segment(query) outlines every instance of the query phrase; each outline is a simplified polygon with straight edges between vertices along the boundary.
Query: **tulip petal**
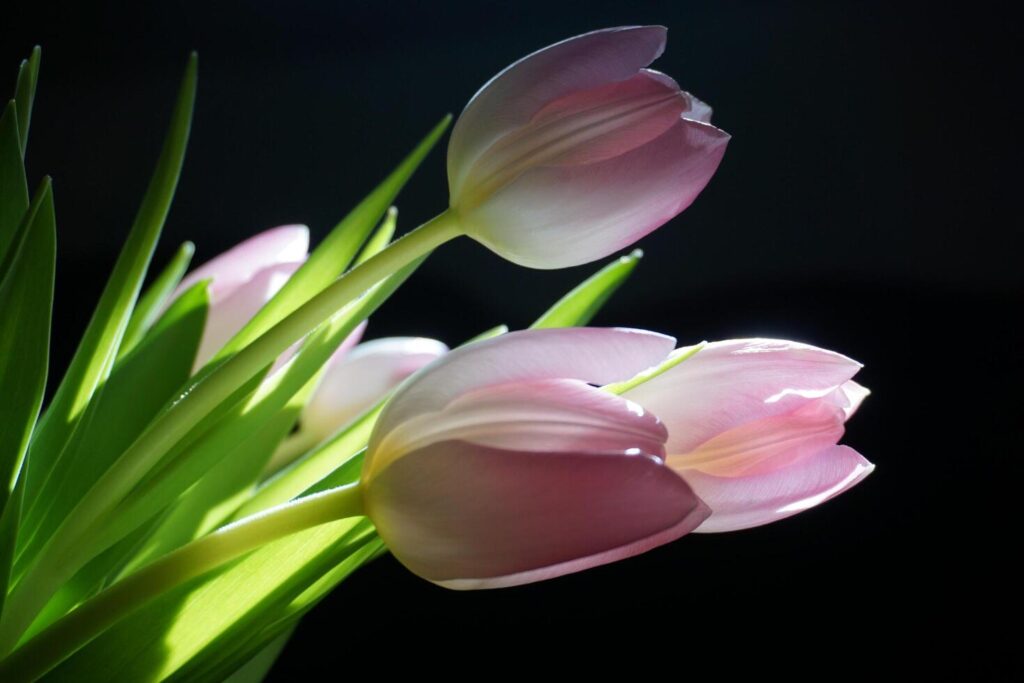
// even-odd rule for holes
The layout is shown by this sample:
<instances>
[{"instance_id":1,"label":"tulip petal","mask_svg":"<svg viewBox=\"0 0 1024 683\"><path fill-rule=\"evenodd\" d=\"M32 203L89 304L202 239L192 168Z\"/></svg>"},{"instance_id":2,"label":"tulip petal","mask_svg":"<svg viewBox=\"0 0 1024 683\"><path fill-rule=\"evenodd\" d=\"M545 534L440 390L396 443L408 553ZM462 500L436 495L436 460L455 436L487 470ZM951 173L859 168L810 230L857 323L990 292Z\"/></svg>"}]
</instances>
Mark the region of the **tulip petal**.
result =
<instances>
[{"instance_id":1,"label":"tulip petal","mask_svg":"<svg viewBox=\"0 0 1024 683\"><path fill-rule=\"evenodd\" d=\"M391 400L378 421L370 444L371 452L381 438L395 427L418 414L439 411L460 395L481 388L502 383L554 378L576 379L596 384L605 384L630 378L637 373L662 361L674 346L674 338L646 331L615 328L564 328L560 329L526 330L511 333L455 349L431 365L430 371L413 376Z\"/></svg>"},{"instance_id":2,"label":"tulip petal","mask_svg":"<svg viewBox=\"0 0 1024 683\"><path fill-rule=\"evenodd\" d=\"M618 156L658 138L674 125L690 106L687 98L669 78L643 70L631 78L572 93L548 104L525 125L508 134L494 144L474 165L460 192L452 194L451 203L461 211L469 211L499 188L513 181L526 170L539 166L567 166L593 163Z\"/></svg>"},{"instance_id":3,"label":"tulip petal","mask_svg":"<svg viewBox=\"0 0 1024 683\"><path fill-rule=\"evenodd\" d=\"M838 353L792 341L764 339L739 339L711 343L691 358L647 382L623 394L660 417L669 429L667 452L675 454L690 452L717 435L752 421L788 413L808 403L827 397L849 380L861 368L860 364Z\"/></svg>"},{"instance_id":4,"label":"tulip petal","mask_svg":"<svg viewBox=\"0 0 1024 683\"><path fill-rule=\"evenodd\" d=\"M546 579L635 555L685 535L707 517L708 510L681 479L657 459L641 453L545 453L509 451L455 441L435 443L397 461L381 473L365 491L367 511L392 553L413 572L443 586L459 589L504 587Z\"/></svg>"},{"instance_id":5,"label":"tulip petal","mask_svg":"<svg viewBox=\"0 0 1024 683\"><path fill-rule=\"evenodd\" d=\"M846 419L849 419L858 409L865 398L870 395L871 391L867 388L852 380L843 384L836 392L842 395L843 400L841 404L845 413Z\"/></svg>"},{"instance_id":6,"label":"tulip petal","mask_svg":"<svg viewBox=\"0 0 1024 683\"><path fill-rule=\"evenodd\" d=\"M585 165L533 167L494 193L481 205L460 215L467 233L506 259L528 267L546 269L567 267L590 262L626 247L671 219L691 204L710 179L721 161L730 136L709 124L681 118L662 135L637 148L613 158Z\"/></svg>"},{"instance_id":7,"label":"tulip petal","mask_svg":"<svg viewBox=\"0 0 1024 683\"><path fill-rule=\"evenodd\" d=\"M666 28L659 26L609 28L573 37L542 49L515 62L487 82L472 98L460 116L453 130L448 151L448 175L452 196L458 195L471 166L499 138L528 121L549 102L574 92L630 78L661 55L666 42Z\"/></svg>"},{"instance_id":8,"label":"tulip petal","mask_svg":"<svg viewBox=\"0 0 1024 683\"><path fill-rule=\"evenodd\" d=\"M845 414L842 408L827 401L814 401L790 413L771 416L743 424L713 437L692 451L684 454L670 454L668 464L678 471L693 469L721 477L740 477L761 474L780 469L821 452L839 441L844 431Z\"/></svg>"},{"instance_id":9,"label":"tulip petal","mask_svg":"<svg viewBox=\"0 0 1024 683\"><path fill-rule=\"evenodd\" d=\"M448 350L447 346L437 340L413 337L375 339L352 348L341 347L332 357L318 387L303 412L301 423L301 429L323 439L371 407L414 372L445 354Z\"/></svg>"},{"instance_id":10,"label":"tulip petal","mask_svg":"<svg viewBox=\"0 0 1024 683\"><path fill-rule=\"evenodd\" d=\"M848 446L833 446L811 457L779 470L760 475L736 478L715 476L694 471L687 471L682 474L692 488L712 510L711 516L699 526L697 532L722 532L755 527L782 519L820 504L859 483L874 469L874 465Z\"/></svg>"},{"instance_id":11,"label":"tulip petal","mask_svg":"<svg viewBox=\"0 0 1024 683\"><path fill-rule=\"evenodd\" d=\"M458 441L473 445L519 451L552 452L624 452L636 449L663 458L667 431L657 418L630 401L577 380L543 379L494 385L463 394L439 411L420 414L404 422L385 435L370 452L364 470L363 479L368 482L395 460L422 449L435 442Z\"/></svg>"},{"instance_id":12,"label":"tulip petal","mask_svg":"<svg viewBox=\"0 0 1024 683\"><path fill-rule=\"evenodd\" d=\"M206 279L211 279L210 290L211 301L215 303L255 276L257 272L275 264L299 262L306 258L309 244L309 231L305 225L287 225L268 230L244 241L193 270L179 284L171 300L197 282Z\"/></svg>"},{"instance_id":13,"label":"tulip petal","mask_svg":"<svg viewBox=\"0 0 1024 683\"><path fill-rule=\"evenodd\" d=\"M677 82L669 76L661 72L650 69L641 70L652 78L658 79L668 87L681 92L686 105L683 114L683 118L706 123L710 123L713 111L711 107L707 104L688 92L682 91Z\"/></svg>"},{"instance_id":14,"label":"tulip petal","mask_svg":"<svg viewBox=\"0 0 1024 683\"><path fill-rule=\"evenodd\" d=\"M285 283L302 264L303 260L275 264L258 271L247 281L243 283L218 301L211 301L206 323L198 351L194 369L198 370L209 361L224 344L240 330Z\"/></svg>"}]
</instances>

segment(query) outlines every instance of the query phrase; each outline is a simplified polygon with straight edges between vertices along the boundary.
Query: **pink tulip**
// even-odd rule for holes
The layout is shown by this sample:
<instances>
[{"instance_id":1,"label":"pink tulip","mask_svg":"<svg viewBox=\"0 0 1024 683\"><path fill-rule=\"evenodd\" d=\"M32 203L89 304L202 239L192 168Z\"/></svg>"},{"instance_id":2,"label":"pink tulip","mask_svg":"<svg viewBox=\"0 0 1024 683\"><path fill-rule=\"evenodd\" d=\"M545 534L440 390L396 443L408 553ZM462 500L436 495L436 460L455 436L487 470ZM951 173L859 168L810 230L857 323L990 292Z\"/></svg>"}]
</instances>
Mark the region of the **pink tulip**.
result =
<instances>
[{"instance_id":1,"label":"pink tulip","mask_svg":"<svg viewBox=\"0 0 1024 683\"><path fill-rule=\"evenodd\" d=\"M664 463L666 432L660 420L631 401L591 386L623 380L662 360L674 345L671 338L643 331L583 328L518 332L453 350L404 383L384 410L371 437L361 479L365 509L393 554L416 574L453 589L508 586L546 579L637 554L686 534L710 514L683 479Z\"/></svg>"},{"instance_id":2,"label":"pink tulip","mask_svg":"<svg viewBox=\"0 0 1024 683\"><path fill-rule=\"evenodd\" d=\"M321 441L369 409L409 376L447 352L447 347L437 340L413 337L379 339L363 343L350 350L348 343L333 355L316 390L304 410L301 419L301 430L314 441Z\"/></svg>"},{"instance_id":3,"label":"pink tulip","mask_svg":"<svg viewBox=\"0 0 1024 683\"><path fill-rule=\"evenodd\" d=\"M687 360L623 394L660 417L668 427L667 464L679 473L713 512L696 531L705 532L727 531L768 524L814 506L857 484L873 470L873 465L852 449L836 445L844 431L844 424L869 392L851 379L862 365L838 353L791 341L763 339L741 339L711 343Z\"/></svg>"},{"instance_id":4,"label":"pink tulip","mask_svg":"<svg viewBox=\"0 0 1024 683\"><path fill-rule=\"evenodd\" d=\"M580 35L542 49L509 66L481 88L463 111L452 133L447 157L452 210L464 231L510 261L533 268L559 268L590 262L627 246L668 221L689 206L711 178L723 156L729 135L710 124L711 108L682 89L668 76L645 68L664 51L667 29L662 26L612 28Z\"/></svg>"},{"instance_id":5,"label":"pink tulip","mask_svg":"<svg viewBox=\"0 0 1024 683\"><path fill-rule=\"evenodd\" d=\"M309 245L308 227L301 225L289 225L270 229L244 241L200 266L183 278L170 301L199 281L209 279L210 308L194 366L196 371L208 362L225 343L241 329L284 284L306 259Z\"/></svg>"}]
</instances>

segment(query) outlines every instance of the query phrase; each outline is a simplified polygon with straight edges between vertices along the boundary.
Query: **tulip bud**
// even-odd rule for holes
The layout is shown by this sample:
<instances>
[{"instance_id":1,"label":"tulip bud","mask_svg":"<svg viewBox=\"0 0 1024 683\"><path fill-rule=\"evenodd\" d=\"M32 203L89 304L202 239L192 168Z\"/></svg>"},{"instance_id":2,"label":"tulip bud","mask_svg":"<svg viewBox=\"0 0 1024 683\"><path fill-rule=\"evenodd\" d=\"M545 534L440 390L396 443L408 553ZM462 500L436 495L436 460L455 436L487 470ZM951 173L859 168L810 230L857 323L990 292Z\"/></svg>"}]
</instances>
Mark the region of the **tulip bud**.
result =
<instances>
[{"instance_id":1,"label":"tulip bud","mask_svg":"<svg viewBox=\"0 0 1024 683\"><path fill-rule=\"evenodd\" d=\"M393 554L412 571L436 583L453 588L501 587L541 580L634 555L684 535L703 521L709 512L685 482L664 463L665 428L658 419L629 400L590 386L623 380L660 361L672 349L673 339L641 331L581 328L513 333L456 349L412 377L397 391L377 422L368 447L361 480L365 510Z\"/></svg>"},{"instance_id":2,"label":"tulip bud","mask_svg":"<svg viewBox=\"0 0 1024 683\"><path fill-rule=\"evenodd\" d=\"M851 448L836 445L844 431L844 424L869 392L851 379L862 365L838 353L791 341L763 339L739 339L708 344L691 358L623 394L659 416L667 426L666 463L682 476L713 512L696 531L712 532L736 530L770 523L814 506L850 488L869 474L874 466Z\"/></svg>"},{"instance_id":3,"label":"tulip bud","mask_svg":"<svg viewBox=\"0 0 1024 683\"><path fill-rule=\"evenodd\" d=\"M353 349L341 348L330 359L320 383L304 409L301 420L301 430L313 441L321 441L372 407L409 376L446 353L449 349L442 343L433 339L409 337L379 339L360 344Z\"/></svg>"},{"instance_id":4,"label":"tulip bud","mask_svg":"<svg viewBox=\"0 0 1024 683\"><path fill-rule=\"evenodd\" d=\"M300 225L287 225L265 231L240 243L200 266L183 278L169 302L196 283L208 279L210 303L205 326L194 366L194 372L207 363L226 342L240 330L284 284L306 259L309 245L308 227Z\"/></svg>"},{"instance_id":5,"label":"tulip bud","mask_svg":"<svg viewBox=\"0 0 1024 683\"><path fill-rule=\"evenodd\" d=\"M723 156L729 136L709 123L712 109L682 89L668 76L645 68L663 52L666 36L664 26L609 28L568 39L522 58L491 79L469 102L453 130L447 154L451 209L464 231L505 258L522 265L544 269L565 267L589 262L626 247L683 211L707 184Z\"/></svg>"}]
</instances>

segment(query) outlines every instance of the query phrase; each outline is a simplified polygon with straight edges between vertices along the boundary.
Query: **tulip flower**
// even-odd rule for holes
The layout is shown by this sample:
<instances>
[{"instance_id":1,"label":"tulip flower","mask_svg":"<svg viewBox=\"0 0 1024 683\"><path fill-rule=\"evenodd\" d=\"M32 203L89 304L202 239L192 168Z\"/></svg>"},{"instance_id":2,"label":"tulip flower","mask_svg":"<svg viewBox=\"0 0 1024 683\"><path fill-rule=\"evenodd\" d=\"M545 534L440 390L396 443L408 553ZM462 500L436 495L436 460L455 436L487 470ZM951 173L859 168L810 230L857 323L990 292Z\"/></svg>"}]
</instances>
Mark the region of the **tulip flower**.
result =
<instances>
[{"instance_id":1,"label":"tulip flower","mask_svg":"<svg viewBox=\"0 0 1024 683\"><path fill-rule=\"evenodd\" d=\"M370 440L361 483L365 510L394 555L416 574L453 589L499 587L544 579L637 554L693 531L726 531L769 523L818 504L860 482L874 467L851 448L834 445L867 391L851 380L861 365L839 354L794 342L756 339L711 343L679 363L670 337L634 330L578 328L519 332L454 351L413 378L389 402ZM592 386L618 383L633 377L621 395Z\"/></svg>"},{"instance_id":2,"label":"tulip flower","mask_svg":"<svg viewBox=\"0 0 1024 683\"><path fill-rule=\"evenodd\" d=\"M242 242L205 263L187 275L178 286L170 301L198 282L209 279L208 291L210 303L205 326L194 365L194 371L204 366L229 339L235 335L284 284L306 259L309 245L309 229L303 225L287 225L265 231Z\"/></svg>"},{"instance_id":3,"label":"tulip flower","mask_svg":"<svg viewBox=\"0 0 1024 683\"><path fill-rule=\"evenodd\" d=\"M311 437L314 442L324 439L372 407L409 376L447 352L447 346L437 340L417 337L397 337L373 340L351 348L344 347L335 352L328 363L321 381L303 411L301 419L301 432Z\"/></svg>"},{"instance_id":4,"label":"tulip flower","mask_svg":"<svg viewBox=\"0 0 1024 683\"><path fill-rule=\"evenodd\" d=\"M590 262L631 244L686 209L710 180L723 155L730 136L710 124L711 108L682 89L667 75L645 68L664 51L667 30L659 25L605 29L570 38L527 56L503 70L480 89L465 108L453 130L447 155L451 210L463 231L514 263L536 268L559 268Z\"/></svg>"},{"instance_id":5,"label":"tulip flower","mask_svg":"<svg viewBox=\"0 0 1024 683\"><path fill-rule=\"evenodd\" d=\"M638 554L691 532L710 513L683 479L665 464L665 426L654 416L628 400L590 385L621 381L661 361L672 348L673 339L646 331L583 328L518 332L453 350L406 382L387 405L371 436L360 485L364 509L393 554L414 573L450 588L488 588L537 581Z\"/></svg>"},{"instance_id":6,"label":"tulip flower","mask_svg":"<svg viewBox=\"0 0 1024 683\"><path fill-rule=\"evenodd\" d=\"M779 520L814 506L852 487L871 472L874 466L850 447L836 445L843 433L845 423L869 392L851 379L862 365L838 353L791 341L764 339L739 339L708 344L690 358L622 394L662 418L668 430L666 463L680 474L713 512L696 531L717 532L748 528Z\"/></svg>"}]
</instances>

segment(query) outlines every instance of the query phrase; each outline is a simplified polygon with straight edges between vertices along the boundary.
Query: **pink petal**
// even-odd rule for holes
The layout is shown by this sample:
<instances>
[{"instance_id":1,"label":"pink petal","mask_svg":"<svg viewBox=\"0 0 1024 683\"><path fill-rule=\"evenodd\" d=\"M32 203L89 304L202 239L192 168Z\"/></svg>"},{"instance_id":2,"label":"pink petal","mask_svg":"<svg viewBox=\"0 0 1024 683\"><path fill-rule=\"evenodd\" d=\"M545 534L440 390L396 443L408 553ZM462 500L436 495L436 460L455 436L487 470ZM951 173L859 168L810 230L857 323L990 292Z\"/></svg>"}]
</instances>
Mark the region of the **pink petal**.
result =
<instances>
[{"instance_id":1,"label":"pink petal","mask_svg":"<svg viewBox=\"0 0 1024 683\"><path fill-rule=\"evenodd\" d=\"M256 272L252 278L240 284L219 300L212 297L202 338L200 342L194 369L198 370L257 313L268 300L281 289L290 276L302 265L304 261L294 261L286 263L277 263Z\"/></svg>"},{"instance_id":2,"label":"pink petal","mask_svg":"<svg viewBox=\"0 0 1024 683\"><path fill-rule=\"evenodd\" d=\"M850 380L842 385L836 392L842 395L841 405L845 413L846 419L849 419L858 409L863 401L871 393L869 389L852 380Z\"/></svg>"},{"instance_id":3,"label":"pink petal","mask_svg":"<svg viewBox=\"0 0 1024 683\"><path fill-rule=\"evenodd\" d=\"M671 453L667 463L678 471L693 469L721 477L739 477L760 474L783 468L800 460L814 455L836 444L844 432L845 414L841 408L827 401L813 401L789 413L771 416L742 424L713 437L688 453L682 454Z\"/></svg>"},{"instance_id":4,"label":"pink petal","mask_svg":"<svg viewBox=\"0 0 1024 683\"><path fill-rule=\"evenodd\" d=\"M463 212L470 210L475 204L486 200L494 190L512 181L522 173L536 166L559 166L589 164L618 156L658 138L674 125L689 107L688 99L669 78L642 70L631 78L572 93L547 104L525 125L511 132L496 142L475 162L460 192L452 193L451 204Z\"/></svg>"},{"instance_id":5,"label":"pink petal","mask_svg":"<svg viewBox=\"0 0 1024 683\"><path fill-rule=\"evenodd\" d=\"M683 114L683 118L706 123L710 123L713 111L710 106L690 93L681 90L676 81L669 76L661 72L650 69L644 69L643 72L653 78L659 79L668 87L680 91L684 99L686 105Z\"/></svg>"},{"instance_id":6,"label":"pink petal","mask_svg":"<svg viewBox=\"0 0 1024 683\"><path fill-rule=\"evenodd\" d=\"M449 184L453 195L458 195L466 174L481 154L499 138L529 120L549 102L574 92L630 78L657 58L663 51L666 38L666 28L658 26L605 29L573 37L542 49L515 62L487 82L472 98L460 116L453 130L448 151L448 168Z\"/></svg>"},{"instance_id":7,"label":"pink petal","mask_svg":"<svg viewBox=\"0 0 1024 683\"><path fill-rule=\"evenodd\" d=\"M466 232L506 259L528 267L547 269L566 267L593 261L635 242L688 207L712 177L720 162L730 136L713 126L683 118L662 135L637 148L613 158L585 165L534 167L498 190L477 208L460 213Z\"/></svg>"},{"instance_id":8,"label":"pink petal","mask_svg":"<svg viewBox=\"0 0 1024 683\"><path fill-rule=\"evenodd\" d=\"M429 370L411 378L391 400L378 421L371 442L371 447L396 426L419 414L439 411L458 396L481 388L503 383L553 378L577 379L597 384L605 384L630 378L637 373L662 361L675 345L671 337L640 330L609 328L566 328L515 332L455 349L434 363Z\"/></svg>"},{"instance_id":9,"label":"pink petal","mask_svg":"<svg viewBox=\"0 0 1024 683\"><path fill-rule=\"evenodd\" d=\"M664 457L665 428L657 418L630 401L593 387L579 380L545 379L492 385L463 394L439 411L420 414L396 426L371 449L364 472L364 481L368 481L394 460L436 442L460 441L468 444L508 450L546 452L625 452L638 449L653 456Z\"/></svg>"},{"instance_id":10,"label":"pink petal","mask_svg":"<svg viewBox=\"0 0 1024 683\"><path fill-rule=\"evenodd\" d=\"M392 553L413 572L438 584L457 589L502 587L543 580L638 554L688 533L704 519L708 512L682 479L656 459L642 453L546 453L509 451L454 441L436 443L396 461L365 489L367 511Z\"/></svg>"},{"instance_id":11,"label":"pink petal","mask_svg":"<svg viewBox=\"0 0 1024 683\"><path fill-rule=\"evenodd\" d=\"M683 472L683 476L697 494L712 509L712 514L696 531L703 532L723 532L759 526L785 518L820 504L859 483L874 469L873 465L851 448L844 446L833 446L811 457L779 470L759 475L735 478L719 477L690 470Z\"/></svg>"},{"instance_id":12,"label":"pink petal","mask_svg":"<svg viewBox=\"0 0 1024 683\"><path fill-rule=\"evenodd\" d=\"M668 452L674 454L688 453L715 436L748 422L791 412L806 403L827 397L852 377L860 368L860 364L838 353L792 341L764 339L738 339L711 343L691 358L649 381L629 391L625 395L660 417L669 429Z\"/></svg>"},{"instance_id":13,"label":"pink petal","mask_svg":"<svg viewBox=\"0 0 1024 683\"><path fill-rule=\"evenodd\" d=\"M306 258L309 244L309 231L305 225L287 225L265 231L240 243L193 270L180 283L171 300L197 282L211 278L210 291L211 299L216 302L229 295L234 289L252 279L259 271L276 264L300 262Z\"/></svg>"},{"instance_id":14,"label":"pink petal","mask_svg":"<svg viewBox=\"0 0 1024 683\"><path fill-rule=\"evenodd\" d=\"M333 355L319 385L303 412L301 423L302 429L323 439L370 408L411 374L448 352L447 346L437 340L413 337L379 339L364 343L351 350L348 342Z\"/></svg>"}]
</instances>

